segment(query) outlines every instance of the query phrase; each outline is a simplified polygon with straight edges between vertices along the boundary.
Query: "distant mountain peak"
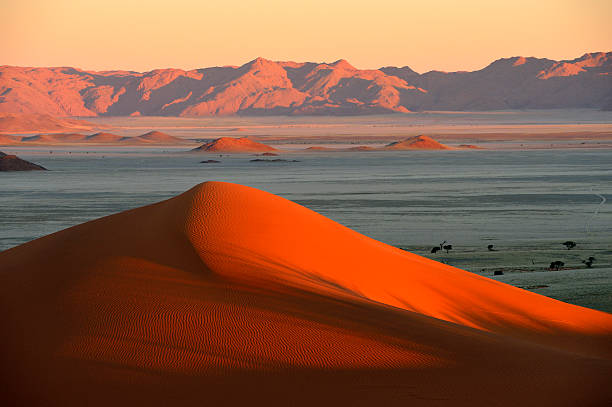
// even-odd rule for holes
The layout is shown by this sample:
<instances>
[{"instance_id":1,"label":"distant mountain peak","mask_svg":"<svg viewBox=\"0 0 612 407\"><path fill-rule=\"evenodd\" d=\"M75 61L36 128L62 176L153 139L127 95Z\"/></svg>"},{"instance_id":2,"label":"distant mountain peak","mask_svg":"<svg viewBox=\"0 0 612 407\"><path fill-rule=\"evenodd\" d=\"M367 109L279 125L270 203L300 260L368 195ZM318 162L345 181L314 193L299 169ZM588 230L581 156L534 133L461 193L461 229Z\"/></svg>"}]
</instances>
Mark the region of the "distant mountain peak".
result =
<instances>
[{"instance_id":1,"label":"distant mountain peak","mask_svg":"<svg viewBox=\"0 0 612 407\"><path fill-rule=\"evenodd\" d=\"M603 72L597 72L610 74L612 71L612 52L596 52L594 53L586 53L582 56L573 60L560 61L556 62L550 67L539 74L537 78L544 80L557 77L565 77L578 75L591 69L598 70L598 68ZM612 79L608 87L612 94Z\"/></svg>"},{"instance_id":2,"label":"distant mountain peak","mask_svg":"<svg viewBox=\"0 0 612 407\"><path fill-rule=\"evenodd\" d=\"M256 67L268 66L273 65L277 65L277 63L273 61L266 59L262 57L258 57L243 65L243 66Z\"/></svg>"},{"instance_id":3,"label":"distant mountain peak","mask_svg":"<svg viewBox=\"0 0 612 407\"><path fill-rule=\"evenodd\" d=\"M522 57L516 57L514 62L513 65L514 66L518 66L523 65L527 62L527 58L520 56Z\"/></svg>"},{"instance_id":4,"label":"distant mountain peak","mask_svg":"<svg viewBox=\"0 0 612 407\"><path fill-rule=\"evenodd\" d=\"M541 108L605 108L612 99L612 53L608 52L587 53L573 60L562 61L520 56L498 59L482 69L471 72L430 72L419 74L407 66L364 70L356 68L343 59L328 63L276 62L260 56L240 66L213 67L187 71L169 68L140 73L128 71L85 71L70 67L56 68L32 68L0 66L0 113L46 114L53 116L125 116L129 115L160 116L266 115L353 115L430 110L487 110Z\"/></svg>"},{"instance_id":5,"label":"distant mountain peak","mask_svg":"<svg viewBox=\"0 0 612 407\"><path fill-rule=\"evenodd\" d=\"M340 59L329 65L336 67L334 68L339 68L349 70L356 70L356 68L350 64L347 60L343 59Z\"/></svg>"}]
</instances>

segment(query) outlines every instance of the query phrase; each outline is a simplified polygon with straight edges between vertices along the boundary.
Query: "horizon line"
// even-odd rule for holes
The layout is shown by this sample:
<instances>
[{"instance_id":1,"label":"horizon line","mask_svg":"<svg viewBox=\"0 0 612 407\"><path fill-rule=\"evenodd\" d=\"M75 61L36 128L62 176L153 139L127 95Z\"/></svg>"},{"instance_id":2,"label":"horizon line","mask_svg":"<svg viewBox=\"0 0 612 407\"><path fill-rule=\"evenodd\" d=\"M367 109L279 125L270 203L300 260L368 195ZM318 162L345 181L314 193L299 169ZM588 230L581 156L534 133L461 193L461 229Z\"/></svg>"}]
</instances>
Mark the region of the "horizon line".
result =
<instances>
[{"instance_id":1,"label":"horizon line","mask_svg":"<svg viewBox=\"0 0 612 407\"><path fill-rule=\"evenodd\" d=\"M394 65L384 65L377 68L357 68L345 58L340 58L332 62L321 62L305 61L299 62L295 60L275 60L259 56L249 60L240 65L231 65L233 64L220 65L202 66L194 68L183 68L170 66L154 68L146 70L118 69L90 69L68 65L42 66L36 66L5 64L0 65L0 67L30 68L35 69L44 69L69 68L87 72L107 73L112 72L147 73L160 70L179 69L187 72L215 68L239 68L259 60L275 63L285 63L308 64L327 65L332 66L341 62L345 62L355 69L360 71L377 70L385 68L408 68L420 75L432 72L450 73L473 72L479 71L498 61L524 58L526 59L547 60L557 62L571 62L589 55L606 54L612 53L612 51L593 51L591 52L585 52L581 55L572 59L559 59L559 60L543 57L516 55L508 57L502 57L493 60L483 67L475 70L460 70L448 71L435 69L419 72L415 70L409 65L398 66Z\"/></svg>"}]
</instances>

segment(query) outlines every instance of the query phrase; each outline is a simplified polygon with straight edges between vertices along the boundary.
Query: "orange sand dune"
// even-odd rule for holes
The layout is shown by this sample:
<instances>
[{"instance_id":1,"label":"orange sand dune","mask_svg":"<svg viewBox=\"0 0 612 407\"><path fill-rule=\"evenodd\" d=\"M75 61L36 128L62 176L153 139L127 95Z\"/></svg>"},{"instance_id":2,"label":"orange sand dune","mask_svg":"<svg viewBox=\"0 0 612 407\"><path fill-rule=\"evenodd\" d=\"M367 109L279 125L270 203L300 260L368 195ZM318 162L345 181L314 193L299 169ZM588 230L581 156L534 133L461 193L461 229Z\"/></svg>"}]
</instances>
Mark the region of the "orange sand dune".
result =
<instances>
[{"instance_id":1,"label":"orange sand dune","mask_svg":"<svg viewBox=\"0 0 612 407\"><path fill-rule=\"evenodd\" d=\"M276 151L278 150L265 144L254 141L246 137L236 138L226 137L222 137L207 143L206 143L190 151L199 152L214 152L237 153L269 152Z\"/></svg>"},{"instance_id":2,"label":"orange sand dune","mask_svg":"<svg viewBox=\"0 0 612 407\"><path fill-rule=\"evenodd\" d=\"M451 150L455 148L443 144L427 136L420 135L418 136L414 136L403 140L392 142L381 148L377 148L369 146L359 146L347 148L332 148L316 146L306 148L304 151L311 152L329 151L342 152L382 151L420 150ZM467 148L478 149L479 147L471 145L461 145L460 148Z\"/></svg>"},{"instance_id":3,"label":"orange sand dune","mask_svg":"<svg viewBox=\"0 0 612 407\"><path fill-rule=\"evenodd\" d=\"M427 136L419 135L401 141L393 142L382 148L388 150L411 150L415 149L438 150L447 150L452 148L445 145Z\"/></svg>"},{"instance_id":4,"label":"orange sand dune","mask_svg":"<svg viewBox=\"0 0 612 407\"><path fill-rule=\"evenodd\" d=\"M612 398L609 379L612 368L612 315L547 298L411 254L368 238L290 201L249 187L217 182L202 184L173 199L82 224L0 253L0 323L3 327L0 365L9 391L2 393L23 405L311 405L521 406L606 405Z\"/></svg>"}]
</instances>

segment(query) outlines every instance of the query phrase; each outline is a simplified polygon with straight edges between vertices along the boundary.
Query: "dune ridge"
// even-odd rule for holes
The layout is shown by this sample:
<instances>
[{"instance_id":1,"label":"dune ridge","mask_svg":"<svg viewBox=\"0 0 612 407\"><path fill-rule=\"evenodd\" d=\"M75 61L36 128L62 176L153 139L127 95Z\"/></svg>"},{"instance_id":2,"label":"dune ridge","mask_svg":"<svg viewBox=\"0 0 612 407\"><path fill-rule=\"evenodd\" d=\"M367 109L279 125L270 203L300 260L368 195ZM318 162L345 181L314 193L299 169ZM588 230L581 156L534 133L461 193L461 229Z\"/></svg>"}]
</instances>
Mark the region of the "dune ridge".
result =
<instances>
[{"instance_id":1,"label":"dune ridge","mask_svg":"<svg viewBox=\"0 0 612 407\"><path fill-rule=\"evenodd\" d=\"M167 201L109 216L61 231L0 253L0 323L8 328L0 343L2 373L12 388L12 397L38 405L96 405L146 403L153 405L184 405L207 402L236 405L246 403L293 404L410 405L605 405L612 397L607 381L612 367L612 315L571 305L490 280L377 242L285 199L252 188L210 181Z\"/></svg>"},{"instance_id":2,"label":"dune ridge","mask_svg":"<svg viewBox=\"0 0 612 407\"><path fill-rule=\"evenodd\" d=\"M0 135L0 145L13 146L25 146L32 145L43 146L66 145L72 146L85 145L111 145L115 146L130 145L137 145L141 146L154 145L165 146L193 144L190 140L175 137L165 133L157 131L151 131L138 136L121 136L116 134L105 132L99 132L89 135L77 133L63 133L41 134L30 136L16 136Z\"/></svg>"}]
</instances>

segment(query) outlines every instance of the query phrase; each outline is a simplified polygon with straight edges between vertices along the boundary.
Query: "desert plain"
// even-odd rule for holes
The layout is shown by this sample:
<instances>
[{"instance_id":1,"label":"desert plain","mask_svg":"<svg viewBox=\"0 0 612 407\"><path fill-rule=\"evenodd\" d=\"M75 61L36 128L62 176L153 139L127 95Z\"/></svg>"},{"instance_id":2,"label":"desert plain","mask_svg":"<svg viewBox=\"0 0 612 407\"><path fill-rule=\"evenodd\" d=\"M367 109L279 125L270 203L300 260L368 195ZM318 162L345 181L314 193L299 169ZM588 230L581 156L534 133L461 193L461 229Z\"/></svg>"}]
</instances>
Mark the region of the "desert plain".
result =
<instances>
[{"instance_id":1,"label":"desert plain","mask_svg":"<svg viewBox=\"0 0 612 407\"><path fill-rule=\"evenodd\" d=\"M86 118L86 128L6 132L1 151L43 166L47 171L1 173L0 233L3 324L12 328L2 341L3 373L9 398L19 404L74 405L142 404L185 405L202 402L223 404L266 403L294 405L330 404L497 405L606 405L611 396L606 382L612 369L611 228L609 156L612 149L612 123L606 112L561 111L557 112L440 113L328 118L172 118L162 117ZM558 271L548 266L555 259L565 263ZM570 250L561 244L569 239L578 245ZM596 259L589 268L583 262L591 256Z\"/></svg>"}]
</instances>

